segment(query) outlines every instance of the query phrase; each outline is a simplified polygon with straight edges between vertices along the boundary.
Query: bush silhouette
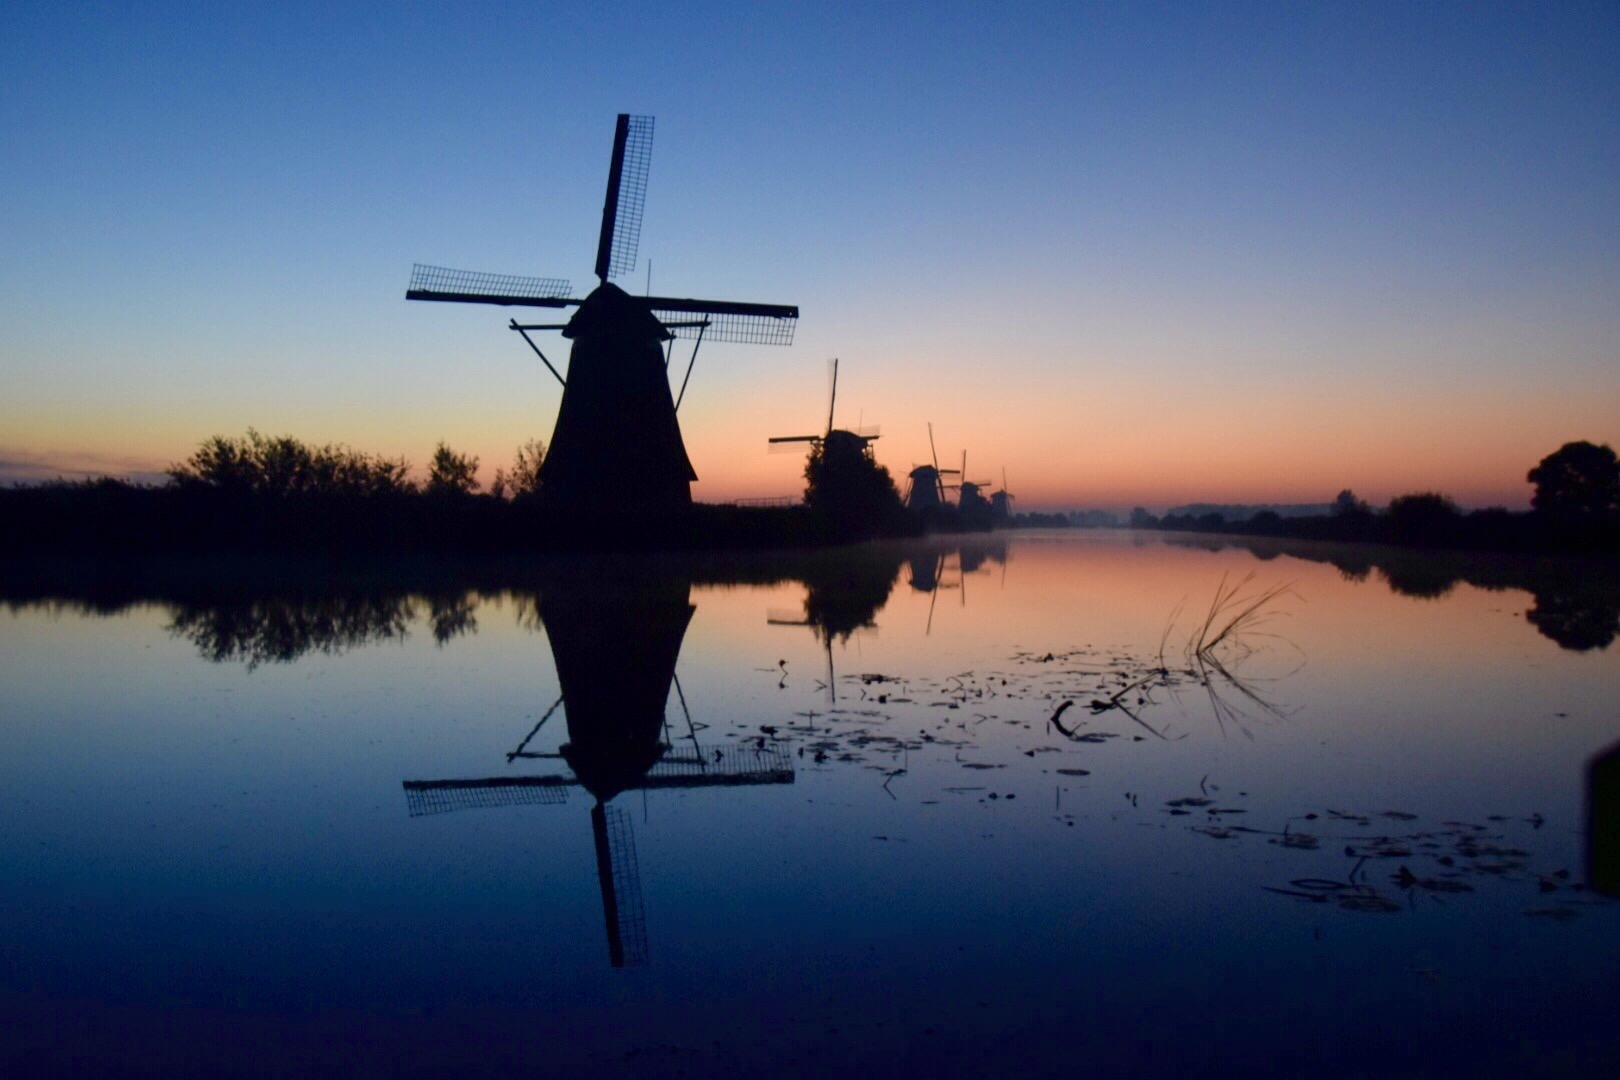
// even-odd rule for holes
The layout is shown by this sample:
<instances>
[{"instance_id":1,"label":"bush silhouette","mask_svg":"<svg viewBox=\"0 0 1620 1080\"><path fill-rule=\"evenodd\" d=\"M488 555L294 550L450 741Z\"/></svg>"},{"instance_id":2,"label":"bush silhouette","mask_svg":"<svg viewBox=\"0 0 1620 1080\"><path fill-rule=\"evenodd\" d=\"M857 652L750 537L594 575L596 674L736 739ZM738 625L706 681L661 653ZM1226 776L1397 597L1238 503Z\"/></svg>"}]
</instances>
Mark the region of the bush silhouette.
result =
<instances>
[{"instance_id":1,"label":"bush silhouette","mask_svg":"<svg viewBox=\"0 0 1620 1080\"><path fill-rule=\"evenodd\" d=\"M1400 496L1392 500L1385 516L1391 536L1400 542L1419 543L1435 543L1447 541L1456 533L1461 514L1453 500L1448 496L1433 491Z\"/></svg>"},{"instance_id":2,"label":"bush silhouette","mask_svg":"<svg viewBox=\"0 0 1620 1080\"><path fill-rule=\"evenodd\" d=\"M227 493L269 496L317 495L371 496L412 493L417 488L408 478L409 464L403 459L390 459L331 444L313 448L290 436L267 437L250 428L245 437L211 436L185 461L171 466L167 473L178 487L207 488Z\"/></svg>"}]
</instances>

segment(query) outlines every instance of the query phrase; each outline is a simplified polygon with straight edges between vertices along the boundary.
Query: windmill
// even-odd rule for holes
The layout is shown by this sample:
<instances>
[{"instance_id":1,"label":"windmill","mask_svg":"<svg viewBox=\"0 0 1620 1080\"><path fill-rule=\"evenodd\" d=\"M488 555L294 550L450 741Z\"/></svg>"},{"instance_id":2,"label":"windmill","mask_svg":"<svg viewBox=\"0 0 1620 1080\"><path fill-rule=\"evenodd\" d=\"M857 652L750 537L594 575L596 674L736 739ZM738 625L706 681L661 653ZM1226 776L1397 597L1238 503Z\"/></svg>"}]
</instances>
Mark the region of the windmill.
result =
<instances>
[{"instance_id":1,"label":"windmill","mask_svg":"<svg viewBox=\"0 0 1620 1080\"><path fill-rule=\"evenodd\" d=\"M958 493L957 505L961 513L966 516L987 516L990 512L990 506L981 493L982 489L990 487L990 482L972 482L965 479L967 472L966 468L967 452L963 449L961 470L958 474L958 482L953 485L943 485L947 488L955 489Z\"/></svg>"},{"instance_id":2,"label":"windmill","mask_svg":"<svg viewBox=\"0 0 1620 1080\"><path fill-rule=\"evenodd\" d=\"M1013 496L1008 487L1005 468L1003 468L1003 483L1001 489L991 495L990 500L992 516L999 520L1006 520L1011 518L1013 511Z\"/></svg>"},{"instance_id":3,"label":"windmill","mask_svg":"<svg viewBox=\"0 0 1620 1080\"><path fill-rule=\"evenodd\" d=\"M796 450L799 443L809 444L810 451L804 474L806 483L803 500L806 507L846 527L867 527L891 505L894 499L893 486L886 471L877 466L870 444L880 436L876 428L839 429L834 426L839 361L835 358L829 362L830 389L826 426L820 434L771 437L769 443L771 451Z\"/></svg>"},{"instance_id":4,"label":"windmill","mask_svg":"<svg viewBox=\"0 0 1620 1080\"><path fill-rule=\"evenodd\" d=\"M961 475L957 470L940 470L930 421L928 428L932 464L913 467L909 475L909 483L905 501L908 508L919 511L926 511L946 505L945 493L947 485L942 481L945 475Z\"/></svg>"},{"instance_id":5,"label":"windmill","mask_svg":"<svg viewBox=\"0 0 1620 1080\"><path fill-rule=\"evenodd\" d=\"M823 434L769 437L768 444L773 450L791 448L792 444L807 443L813 447L844 442L851 450L870 455L870 443L881 437L879 430L875 427L859 427L853 430L837 429L833 426L835 409L839 359L834 357L830 362L830 388L826 427Z\"/></svg>"},{"instance_id":6,"label":"windmill","mask_svg":"<svg viewBox=\"0 0 1620 1080\"><path fill-rule=\"evenodd\" d=\"M416 264L405 298L411 300L577 309L567 323L510 323L564 387L548 452L539 472L542 498L556 507L597 512L626 507L669 509L690 505L690 483L697 478L686 451L676 415L703 340L753 344L791 345L798 314L797 306L648 296L634 297L609 281L635 270L653 134L653 117L618 115L594 270L600 284L583 299L574 298L567 280L469 272ZM567 378L558 371L530 335L530 331L559 331L572 342ZM669 371L676 332L696 331L679 394L671 394Z\"/></svg>"}]
</instances>

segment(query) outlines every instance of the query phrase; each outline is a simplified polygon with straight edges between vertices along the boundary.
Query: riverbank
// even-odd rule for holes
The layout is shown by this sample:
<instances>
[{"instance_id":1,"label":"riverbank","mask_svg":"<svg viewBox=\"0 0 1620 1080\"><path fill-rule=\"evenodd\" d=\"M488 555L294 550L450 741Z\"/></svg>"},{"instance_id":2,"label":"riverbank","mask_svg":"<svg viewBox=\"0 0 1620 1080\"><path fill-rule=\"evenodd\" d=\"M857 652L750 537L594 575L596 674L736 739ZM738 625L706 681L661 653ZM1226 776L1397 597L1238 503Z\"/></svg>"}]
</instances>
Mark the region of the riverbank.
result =
<instances>
[{"instance_id":1,"label":"riverbank","mask_svg":"<svg viewBox=\"0 0 1620 1080\"><path fill-rule=\"evenodd\" d=\"M1169 515L1152 521L1150 527L1161 531L1380 545L1413 549L1611 557L1620 555L1620 521L1596 519L1572 519L1534 512L1514 512L1498 508L1463 512L1441 500L1419 495L1411 505L1396 504L1384 512L1362 509L1322 516L1283 518L1274 513L1262 513L1243 521L1229 522L1219 515Z\"/></svg>"},{"instance_id":2,"label":"riverbank","mask_svg":"<svg viewBox=\"0 0 1620 1080\"><path fill-rule=\"evenodd\" d=\"M179 486L145 486L107 481L81 484L53 484L0 489L0 553L123 556L279 553L344 554L458 553L494 554L557 551L696 551L820 547L878 538L902 538L922 534L925 522L899 512L875 521L849 521L801 507L762 507L698 504L677 511L647 512L626 511L592 516L558 514L535 499L507 500L493 496L396 493L377 495L268 495Z\"/></svg>"}]
</instances>

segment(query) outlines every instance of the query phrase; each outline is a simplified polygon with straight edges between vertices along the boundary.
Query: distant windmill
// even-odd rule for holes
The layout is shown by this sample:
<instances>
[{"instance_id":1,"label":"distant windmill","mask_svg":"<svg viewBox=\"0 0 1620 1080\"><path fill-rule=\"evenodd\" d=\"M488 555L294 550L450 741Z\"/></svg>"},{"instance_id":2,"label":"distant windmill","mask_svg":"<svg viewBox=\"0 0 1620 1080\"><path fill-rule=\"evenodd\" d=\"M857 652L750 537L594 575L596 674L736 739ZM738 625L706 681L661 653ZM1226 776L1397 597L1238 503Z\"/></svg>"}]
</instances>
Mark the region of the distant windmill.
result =
<instances>
[{"instance_id":1,"label":"distant windmill","mask_svg":"<svg viewBox=\"0 0 1620 1080\"><path fill-rule=\"evenodd\" d=\"M418 264L414 267L406 299L552 308L579 308L566 324L523 324L509 320L564 387L553 434L539 474L542 498L554 505L589 511L625 507L672 509L691 504L690 483L697 478L686 451L676 415L703 339L754 344L791 344L798 314L797 306L630 295L608 280L634 271L653 135L653 117L618 115L595 266L599 285L583 300L571 297L569 281L460 271ZM696 330L693 349L678 395L671 395L665 346L677 330ZM528 332L557 329L573 342L566 380L549 361Z\"/></svg>"},{"instance_id":2,"label":"distant windmill","mask_svg":"<svg viewBox=\"0 0 1620 1080\"><path fill-rule=\"evenodd\" d=\"M998 519L1009 519L1013 512L1013 496L1008 486L1005 467L1003 469L1003 483L1001 489L991 495L990 500L992 515Z\"/></svg>"},{"instance_id":3,"label":"distant windmill","mask_svg":"<svg viewBox=\"0 0 1620 1080\"><path fill-rule=\"evenodd\" d=\"M958 493L958 508L965 514L987 514L990 510L990 504L982 497L981 490L990 486L990 482L970 482L965 479L967 472L966 468L967 454L965 448L962 455L962 464L957 483L953 485L943 485L948 489L955 489Z\"/></svg>"},{"instance_id":4,"label":"distant windmill","mask_svg":"<svg viewBox=\"0 0 1620 1080\"><path fill-rule=\"evenodd\" d=\"M928 428L932 464L914 467L909 474L910 481L905 501L908 508L921 511L946 505L945 492L947 486L942 478L946 475L962 475L956 470L940 470L930 421Z\"/></svg>"},{"instance_id":5,"label":"distant windmill","mask_svg":"<svg viewBox=\"0 0 1620 1080\"><path fill-rule=\"evenodd\" d=\"M879 430L875 427L859 427L855 430L835 429L834 424L839 358L833 358L830 362L830 389L826 428L822 434L769 437L768 443L773 450L779 448L786 449L797 443L806 443L814 446L846 440L849 447L859 452L868 452L872 442L881 437Z\"/></svg>"}]
</instances>

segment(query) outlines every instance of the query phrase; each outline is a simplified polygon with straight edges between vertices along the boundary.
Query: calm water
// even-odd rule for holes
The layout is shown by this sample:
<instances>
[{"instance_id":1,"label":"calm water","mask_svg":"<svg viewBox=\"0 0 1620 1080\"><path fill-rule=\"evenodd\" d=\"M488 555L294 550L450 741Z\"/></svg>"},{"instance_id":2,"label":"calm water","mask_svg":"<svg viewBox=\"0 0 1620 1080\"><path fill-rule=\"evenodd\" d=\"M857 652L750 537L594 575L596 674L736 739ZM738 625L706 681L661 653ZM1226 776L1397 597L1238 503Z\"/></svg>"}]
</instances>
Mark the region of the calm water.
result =
<instances>
[{"instance_id":1,"label":"calm water","mask_svg":"<svg viewBox=\"0 0 1620 1080\"><path fill-rule=\"evenodd\" d=\"M1620 905L1586 884L1613 874L1612 851L1588 867L1587 799L1612 831L1613 780L1588 784L1588 763L1620 742L1620 587L1590 567L1400 556L1324 548L1266 549L1083 532L735 562L371 568L327 576L272 566L174 567L94 580L60 572L11 585L0 627L0 1065L26 1069L305 1071L823 1074L838 1069L926 1069L939 1074L1274 1074L1603 1073L1620 1061ZM1223 581L1244 597L1284 589L1203 656L1189 650Z\"/></svg>"}]
</instances>

